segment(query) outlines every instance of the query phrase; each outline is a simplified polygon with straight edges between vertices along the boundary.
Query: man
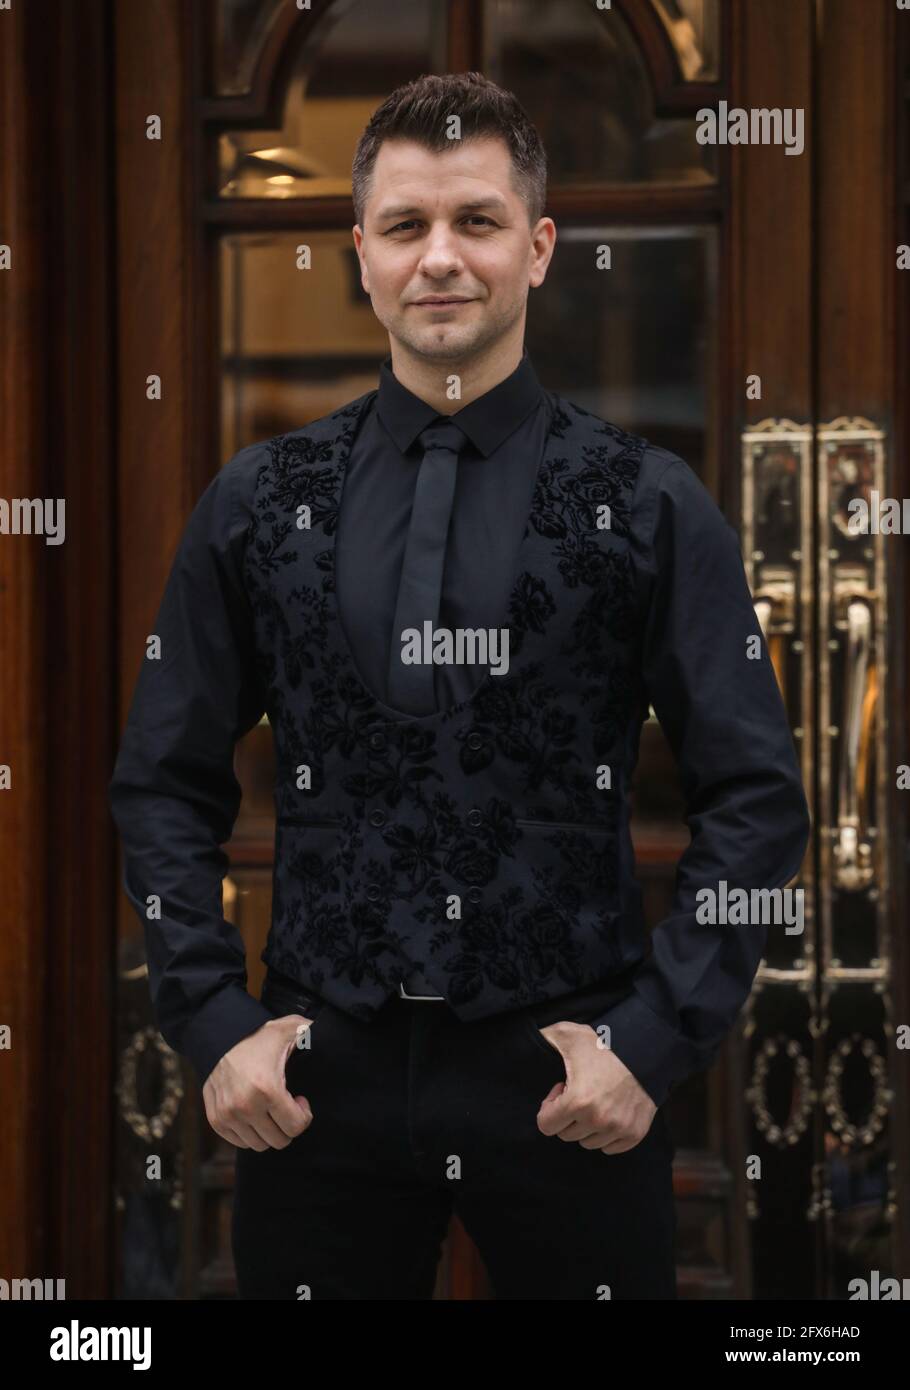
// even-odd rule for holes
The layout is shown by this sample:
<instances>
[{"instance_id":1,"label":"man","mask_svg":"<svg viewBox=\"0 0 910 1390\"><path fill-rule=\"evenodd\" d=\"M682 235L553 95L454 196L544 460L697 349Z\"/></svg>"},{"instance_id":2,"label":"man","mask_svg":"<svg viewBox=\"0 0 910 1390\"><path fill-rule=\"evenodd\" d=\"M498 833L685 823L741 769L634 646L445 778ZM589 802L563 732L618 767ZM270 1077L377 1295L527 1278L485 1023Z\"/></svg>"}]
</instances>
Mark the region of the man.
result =
<instances>
[{"instance_id":1,"label":"man","mask_svg":"<svg viewBox=\"0 0 910 1390\"><path fill-rule=\"evenodd\" d=\"M809 823L787 719L752 606L735 533L684 461L540 388L524 344L528 288L542 284L557 240L553 220L542 216L547 165L538 136L516 99L477 74L425 78L397 91L374 113L354 157L355 238L365 288L391 342L376 390L307 427L241 450L209 485L188 521L155 626L160 646L142 668L110 791L125 850L125 887L145 923L152 994L162 1036L196 1066L211 1126L238 1149L233 1238L241 1297L429 1298L449 1216L456 1211L478 1245L498 1298L674 1298L672 1145L660 1107L672 1086L712 1060L748 995L768 929L720 924L699 909L701 890L784 886L801 866ZM243 942L222 916L223 850L240 805L232 748L267 710L275 738L277 822L268 975L260 1002L247 994ZM627 795L650 702L679 759L693 841L680 862L674 911L647 939L634 872Z\"/></svg>"}]
</instances>

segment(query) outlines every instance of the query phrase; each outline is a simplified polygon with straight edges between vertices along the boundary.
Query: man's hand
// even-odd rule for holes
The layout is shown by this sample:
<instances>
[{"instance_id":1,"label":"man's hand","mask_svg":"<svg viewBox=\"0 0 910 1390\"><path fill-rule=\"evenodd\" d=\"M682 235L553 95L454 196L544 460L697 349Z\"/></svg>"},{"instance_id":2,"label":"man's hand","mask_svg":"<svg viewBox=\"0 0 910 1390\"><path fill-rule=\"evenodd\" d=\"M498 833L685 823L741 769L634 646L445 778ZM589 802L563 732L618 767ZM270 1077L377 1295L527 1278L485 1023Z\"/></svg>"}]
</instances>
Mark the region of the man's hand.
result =
<instances>
[{"instance_id":1,"label":"man's hand","mask_svg":"<svg viewBox=\"0 0 910 1390\"><path fill-rule=\"evenodd\" d=\"M567 1082L556 1084L541 1104L537 1119L539 1131L548 1136L558 1135L561 1140L579 1142L582 1147L601 1150L608 1155L620 1154L636 1146L649 1131L658 1107L628 1069L610 1049L601 1045L597 1032L588 1024L561 1021L538 1030L563 1056Z\"/></svg>"},{"instance_id":2,"label":"man's hand","mask_svg":"<svg viewBox=\"0 0 910 1390\"><path fill-rule=\"evenodd\" d=\"M304 1045L302 1041L313 1021L299 1014L290 1014L269 1021L225 1053L207 1077L202 1090L208 1122L219 1135L237 1147L262 1151L268 1148L282 1149L309 1126L314 1117L305 1096L291 1097L285 1083L285 1066L293 1047Z\"/></svg>"}]
</instances>

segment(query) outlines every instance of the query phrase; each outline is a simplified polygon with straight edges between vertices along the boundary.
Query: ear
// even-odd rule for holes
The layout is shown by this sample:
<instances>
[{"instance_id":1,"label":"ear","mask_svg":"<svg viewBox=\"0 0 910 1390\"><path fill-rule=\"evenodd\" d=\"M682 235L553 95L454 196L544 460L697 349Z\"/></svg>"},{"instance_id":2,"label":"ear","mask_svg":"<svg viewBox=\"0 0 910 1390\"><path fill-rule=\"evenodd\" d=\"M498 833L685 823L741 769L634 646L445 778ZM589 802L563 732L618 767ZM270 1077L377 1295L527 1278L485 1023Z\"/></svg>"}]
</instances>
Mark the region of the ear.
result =
<instances>
[{"instance_id":1,"label":"ear","mask_svg":"<svg viewBox=\"0 0 910 1390\"><path fill-rule=\"evenodd\" d=\"M363 240L363 234L362 229L358 223L352 229L352 234L356 250L360 264L362 287L367 294L370 294L368 276L368 272L362 250Z\"/></svg>"}]
</instances>

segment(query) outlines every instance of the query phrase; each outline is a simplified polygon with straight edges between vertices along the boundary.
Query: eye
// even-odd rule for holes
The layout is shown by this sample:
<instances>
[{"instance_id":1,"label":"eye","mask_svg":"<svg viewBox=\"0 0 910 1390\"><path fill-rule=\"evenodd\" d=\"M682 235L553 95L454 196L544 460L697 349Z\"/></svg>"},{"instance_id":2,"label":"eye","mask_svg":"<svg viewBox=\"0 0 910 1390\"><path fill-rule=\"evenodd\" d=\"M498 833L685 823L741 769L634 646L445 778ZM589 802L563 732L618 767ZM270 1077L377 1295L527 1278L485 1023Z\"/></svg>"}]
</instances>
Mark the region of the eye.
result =
<instances>
[{"instance_id":1,"label":"eye","mask_svg":"<svg viewBox=\"0 0 910 1390\"><path fill-rule=\"evenodd\" d=\"M388 229L383 235L387 236L404 228L415 225L415 219L408 219ZM471 214L465 221L479 221L487 224L491 226L497 225L493 220L485 215L479 214Z\"/></svg>"}]
</instances>

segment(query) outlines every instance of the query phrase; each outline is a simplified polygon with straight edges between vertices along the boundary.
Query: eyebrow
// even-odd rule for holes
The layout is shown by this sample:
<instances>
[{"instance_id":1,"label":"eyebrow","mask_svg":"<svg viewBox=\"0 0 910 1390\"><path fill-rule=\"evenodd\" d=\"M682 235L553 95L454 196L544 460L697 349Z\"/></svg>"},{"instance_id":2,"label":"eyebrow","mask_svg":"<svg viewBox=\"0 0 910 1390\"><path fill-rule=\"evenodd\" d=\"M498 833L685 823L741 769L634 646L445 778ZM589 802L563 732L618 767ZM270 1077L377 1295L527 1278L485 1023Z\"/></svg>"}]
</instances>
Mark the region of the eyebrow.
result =
<instances>
[{"instance_id":1,"label":"eyebrow","mask_svg":"<svg viewBox=\"0 0 910 1390\"><path fill-rule=\"evenodd\" d=\"M503 199L494 195L481 199L475 200L459 205L455 212L460 213L469 211L492 210L507 214L509 208ZM377 220L384 221L393 218L400 218L409 217L415 214L419 214L424 210L415 206L395 206L381 209L376 215Z\"/></svg>"}]
</instances>

